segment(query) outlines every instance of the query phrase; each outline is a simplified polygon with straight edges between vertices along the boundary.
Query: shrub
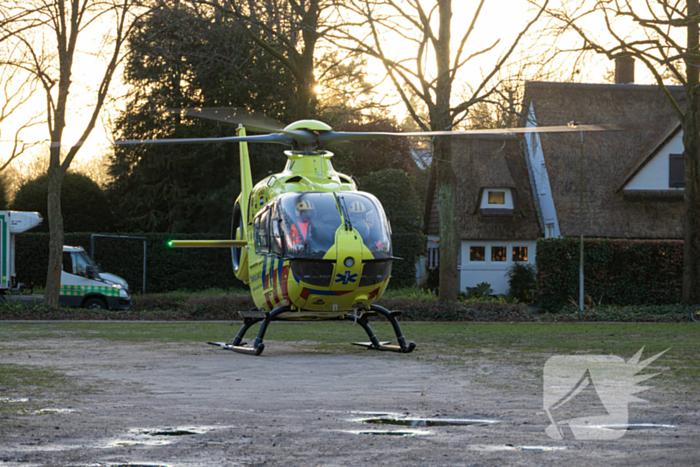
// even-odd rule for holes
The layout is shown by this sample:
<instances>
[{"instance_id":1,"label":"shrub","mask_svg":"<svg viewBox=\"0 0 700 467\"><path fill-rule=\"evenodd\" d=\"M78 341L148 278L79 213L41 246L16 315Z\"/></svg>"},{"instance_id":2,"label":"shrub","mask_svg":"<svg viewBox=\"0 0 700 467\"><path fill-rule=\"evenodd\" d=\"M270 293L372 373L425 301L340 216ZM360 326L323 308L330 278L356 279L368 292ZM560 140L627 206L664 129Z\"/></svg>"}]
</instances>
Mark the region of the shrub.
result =
<instances>
[{"instance_id":1,"label":"shrub","mask_svg":"<svg viewBox=\"0 0 700 467\"><path fill-rule=\"evenodd\" d=\"M61 194L61 208L66 232L106 232L112 230L114 226L114 218L109 204L105 195L97 184L87 176L82 174L69 172L65 174L62 185ZM11 206L11 210L24 211L37 211L46 220L32 231L37 232L49 232L47 203L48 189L48 175L44 174L26 183L20 187Z\"/></svg>"},{"instance_id":2,"label":"shrub","mask_svg":"<svg viewBox=\"0 0 700 467\"><path fill-rule=\"evenodd\" d=\"M661 305L677 303L681 300L683 257L683 242L674 240L604 240L586 239L584 243L584 263L585 267L584 284L585 292L596 304L628 306L633 305ZM539 307L544 311L557 311L567 306L579 293L579 240L571 238L541 239L537 241L537 280Z\"/></svg>"},{"instance_id":3,"label":"shrub","mask_svg":"<svg viewBox=\"0 0 700 467\"><path fill-rule=\"evenodd\" d=\"M487 297L493 294L493 290L490 285L490 284L486 282L481 282L475 287L468 287L466 292L465 297L467 300Z\"/></svg>"},{"instance_id":4,"label":"shrub","mask_svg":"<svg viewBox=\"0 0 700 467\"><path fill-rule=\"evenodd\" d=\"M536 270L534 265L517 262L507 271L509 287L508 296L512 299L516 299L522 302L528 302L532 300L534 292L536 288Z\"/></svg>"}]
</instances>

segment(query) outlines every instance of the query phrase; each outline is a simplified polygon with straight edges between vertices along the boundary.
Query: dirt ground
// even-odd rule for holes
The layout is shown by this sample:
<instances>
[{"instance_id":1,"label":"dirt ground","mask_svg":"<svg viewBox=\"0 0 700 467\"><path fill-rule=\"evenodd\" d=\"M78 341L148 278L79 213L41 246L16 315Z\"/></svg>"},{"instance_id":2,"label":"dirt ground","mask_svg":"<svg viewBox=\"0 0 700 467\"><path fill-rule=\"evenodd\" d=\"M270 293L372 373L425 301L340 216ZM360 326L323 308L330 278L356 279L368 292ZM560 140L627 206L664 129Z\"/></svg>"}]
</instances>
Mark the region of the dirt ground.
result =
<instances>
[{"instance_id":1,"label":"dirt ground","mask_svg":"<svg viewBox=\"0 0 700 467\"><path fill-rule=\"evenodd\" d=\"M0 421L0 466L333 466L356 465L426 466L471 465L700 465L700 416L696 393L675 388L671 397L661 381L649 380L650 389L638 395L650 402L630 406L630 422L643 429L630 429L615 441L553 440L544 431L550 423L542 407L542 373L531 365L510 364L483 354L461 369L417 352L407 355L374 352L341 354L315 350L311 344L268 341L265 353L260 358L237 354L204 344L170 345L118 344L67 339L34 342L29 350L26 342L4 342L0 362L53 367L68 374L77 384L76 391L27 398L0 396L0 404L32 408L12 413ZM401 419L427 418L460 423L456 425L416 427L360 423L361 419L389 417ZM649 428L644 423L663 425Z\"/></svg>"}]
</instances>

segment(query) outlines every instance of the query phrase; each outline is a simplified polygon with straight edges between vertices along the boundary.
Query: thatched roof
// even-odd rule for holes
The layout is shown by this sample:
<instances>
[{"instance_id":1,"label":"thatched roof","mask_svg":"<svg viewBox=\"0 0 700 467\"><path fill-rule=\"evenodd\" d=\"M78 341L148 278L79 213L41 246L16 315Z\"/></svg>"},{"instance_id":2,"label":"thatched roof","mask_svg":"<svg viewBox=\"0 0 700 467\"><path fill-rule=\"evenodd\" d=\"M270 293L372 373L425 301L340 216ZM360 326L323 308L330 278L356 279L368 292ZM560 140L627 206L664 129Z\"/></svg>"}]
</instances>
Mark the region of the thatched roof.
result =
<instances>
[{"instance_id":1,"label":"thatched roof","mask_svg":"<svg viewBox=\"0 0 700 467\"><path fill-rule=\"evenodd\" d=\"M457 221L460 239L465 240L490 240L535 239L542 235L535 209L526 162L520 141L512 136L495 135L467 138L453 138L452 143L454 166L457 177ZM500 216L488 215L479 210L482 193L485 188L510 188L514 199L514 208L512 213ZM427 233L431 235L439 235L437 189L434 194L430 211Z\"/></svg>"},{"instance_id":2,"label":"thatched roof","mask_svg":"<svg viewBox=\"0 0 700 467\"><path fill-rule=\"evenodd\" d=\"M678 119L666 97L656 86L527 82L522 106L526 116L532 102L538 125L561 125L574 120L585 124L602 123L619 125L623 131L584 134L583 146L584 200L584 235L591 237L632 238L683 238L683 204L678 197L625 199L620 188L645 162L650 156L678 127ZM579 232L579 162L581 142L579 133L564 134L540 134L541 141L561 233L565 236L577 236ZM684 94L681 87L669 87L680 106L684 106ZM525 116L520 124L525 124Z\"/></svg>"}]
</instances>

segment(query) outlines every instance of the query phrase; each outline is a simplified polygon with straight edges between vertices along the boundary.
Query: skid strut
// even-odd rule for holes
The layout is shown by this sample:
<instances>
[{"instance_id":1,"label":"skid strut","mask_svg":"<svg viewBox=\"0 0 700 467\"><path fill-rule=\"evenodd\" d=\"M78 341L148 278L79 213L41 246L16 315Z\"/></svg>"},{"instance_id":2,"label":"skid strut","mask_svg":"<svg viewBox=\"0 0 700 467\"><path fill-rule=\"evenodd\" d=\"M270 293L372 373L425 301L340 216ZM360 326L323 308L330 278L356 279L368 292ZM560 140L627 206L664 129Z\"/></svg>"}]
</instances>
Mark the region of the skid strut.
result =
<instances>
[{"instance_id":1,"label":"skid strut","mask_svg":"<svg viewBox=\"0 0 700 467\"><path fill-rule=\"evenodd\" d=\"M370 342L357 342L352 344L362 346L372 350L389 351L403 353L411 353L417 345L413 342L407 343L405 338L402 333L400 326L396 318L401 314L401 311L395 311L391 312L380 306L373 305L368 312L363 312L359 317L354 315L345 315L345 320L355 321L362 326L365 331L370 338ZM386 318L391 324L396 335L399 345L389 345L389 342L380 342L372 330L368 323L368 317L377 314Z\"/></svg>"},{"instance_id":2,"label":"skid strut","mask_svg":"<svg viewBox=\"0 0 700 467\"><path fill-rule=\"evenodd\" d=\"M369 311L363 312L358 316L346 314L341 320L355 321L360 324L370 338L370 343L353 343L353 345L362 346L372 350L389 351L403 353L411 353L415 348L416 344L406 342L396 317L400 315L400 311L391 312L376 305L371 307ZM290 307L286 306L275 309L271 312L254 311L242 312L244 323L236 336L230 343L220 342L208 342L208 344L215 345L227 350L249 355L260 355L264 349L263 339L270 322L282 319L279 315L292 311ZM380 342L368 324L368 317L377 314L383 316L391 323L399 345L389 345L391 342ZM251 327L262 322L253 346L248 346L243 340L246 333Z\"/></svg>"},{"instance_id":3,"label":"skid strut","mask_svg":"<svg viewBox=\"0 0 700 467\"><path fill-rule=\"evenodd\" d=\"M268 326L270 322L277 320L280 314L291 311L290 307L286 306L275 309L271 312L253 311L240 313L244 316L244 324L237 335L231 343L213 342L208 342L208 344L219 346L225 349L244 354L253 355L260 355L263 351L265 347L263 343L263 339ZM247 346L242 341L245 334L251 327L262 321L257 337L252 347Z\"/></svg>"}]
</instances>

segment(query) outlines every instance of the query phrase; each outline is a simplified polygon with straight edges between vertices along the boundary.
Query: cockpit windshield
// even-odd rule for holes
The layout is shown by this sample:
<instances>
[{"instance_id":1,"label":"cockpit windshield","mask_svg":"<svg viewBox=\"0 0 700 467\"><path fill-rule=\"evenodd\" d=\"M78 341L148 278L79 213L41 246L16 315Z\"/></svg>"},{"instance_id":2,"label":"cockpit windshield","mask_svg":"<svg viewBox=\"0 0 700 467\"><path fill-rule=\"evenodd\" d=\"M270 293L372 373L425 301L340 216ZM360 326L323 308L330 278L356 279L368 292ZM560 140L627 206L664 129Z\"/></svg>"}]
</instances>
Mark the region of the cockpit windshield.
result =
<instances>
[{"instance_id":1,"label":"cockpit windshield","mask_svg":"<svg viewBox=\"0 0 700 467\"><path fill-rule=\"evenodd\" d=\"M366 193L348 192L341 193L296 192L281 195L278 199L274 211L272 223L272 251L281 250L274 245L283 246L285 256L300 258L321 259L335 243L337 230L345 222L345 227L357 231L376 259L391 257L391 240L387 222L381 205L374 196ZM281 229L275 227L279 221ZM266 223L262 219L261 226Z\"/></svg>"},{"instance_id":2,"label":"cockpit windshield","mask_svg":"<svg viewBox=\"0 0 700 467\"><path fill-rule=\"evenodd\" d=\"M378 200L372 195L368 193L356 192L345 192L337 195L340 203L350 222L350 226L359 232L365 244L377 259L391 256L392 252L390 232L384 212Z\"/></svg>"},{"instance_id":3,"label":"cockpit windshield","mask_svg":"<svg viewBox=\"0 0 700 467\"><path fill-rule=\"evenodd\" d=\"M281 195L278 206L278 211L283 226L282 230L285 234L285 247L288 257L322 258L335 242L335 235L338 228L341 224L341 219L333 193L304 192Z\"/></svg>"}]
</instances>

